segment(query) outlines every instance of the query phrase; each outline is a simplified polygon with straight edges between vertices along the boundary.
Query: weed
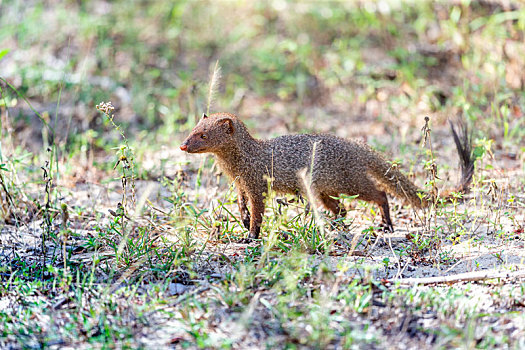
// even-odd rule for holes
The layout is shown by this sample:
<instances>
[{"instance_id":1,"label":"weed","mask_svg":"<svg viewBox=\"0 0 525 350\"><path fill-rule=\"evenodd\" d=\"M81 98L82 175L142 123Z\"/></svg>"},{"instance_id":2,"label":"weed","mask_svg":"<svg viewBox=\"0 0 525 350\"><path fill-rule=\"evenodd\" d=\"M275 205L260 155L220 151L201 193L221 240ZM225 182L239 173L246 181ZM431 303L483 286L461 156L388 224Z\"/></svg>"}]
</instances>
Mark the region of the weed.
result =
<instances>
[{"instance_id":1,"label":"weed","mask_svg":"<svg viewBox=\"0 0 525 350\"><path fill-rule=\"evenodd\" d=\"M119 147L117 154L117 161L112 169L116 169L119 164L121 164L122 173L121 177L122 189L122 201L123 209L126 209L127 205L127 197L128 181L130 181L131 195L131 204L136 205L135 182L135 170L133 150L130 148L129 143L121 127L114 122L114 113L113 115L114 108L111 102L102 102L95 107L104 114L114 128L119 133L123 140L124 144Z\"/></svg>"}]
</instances>

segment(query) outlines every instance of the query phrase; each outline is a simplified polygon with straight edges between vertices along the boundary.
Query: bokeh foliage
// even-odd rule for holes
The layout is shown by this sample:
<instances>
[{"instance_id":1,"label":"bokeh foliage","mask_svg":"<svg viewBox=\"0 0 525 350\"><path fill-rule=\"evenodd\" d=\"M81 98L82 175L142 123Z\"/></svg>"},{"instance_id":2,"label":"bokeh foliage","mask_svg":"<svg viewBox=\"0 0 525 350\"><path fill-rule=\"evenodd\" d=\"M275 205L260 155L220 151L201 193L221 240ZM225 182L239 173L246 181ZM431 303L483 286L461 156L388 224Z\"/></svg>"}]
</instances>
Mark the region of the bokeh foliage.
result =
<instances>
[{"instance_id":1,"label":"bokeh foliage","mask_svg":"<svg viewBox=\"0 0 525 350\"><path fill-rule=\"evenodd\" d=\"M1 76L10 82L43 111L55 114L54 105L61 94L60 120L73 120L73 134L103 130L103 121L93 108L99 101L111 99L117 107L120 118L140 130L162 129L168 135L188 128L205 108L207 81L210 67L218 60L224 72L216 109L259 115L273 102L285 102L288 111L280 112L285 118L301 113L304 105L320 105L335 115L346 113L353 121L359 113L367 117L388 119L405 111L414 116L429 113L445 116L465 114L492 137L502 136L522 141L523 82L525 10L499 7L482 2L403 2L397 1L305 2L283 1L258 2L242 1L33 1L3 0L0 4L0 49L10 50L3 58ZM380 113L368 113L367 102L376 100L387 105ZM244 96L255 96L247 106L242 104ZM25 108L20 118L29 119L30 109ZM387 89L388 102L379 92ZM500 124L496 131L491 124Z\"/></svg>"}]
</instances>

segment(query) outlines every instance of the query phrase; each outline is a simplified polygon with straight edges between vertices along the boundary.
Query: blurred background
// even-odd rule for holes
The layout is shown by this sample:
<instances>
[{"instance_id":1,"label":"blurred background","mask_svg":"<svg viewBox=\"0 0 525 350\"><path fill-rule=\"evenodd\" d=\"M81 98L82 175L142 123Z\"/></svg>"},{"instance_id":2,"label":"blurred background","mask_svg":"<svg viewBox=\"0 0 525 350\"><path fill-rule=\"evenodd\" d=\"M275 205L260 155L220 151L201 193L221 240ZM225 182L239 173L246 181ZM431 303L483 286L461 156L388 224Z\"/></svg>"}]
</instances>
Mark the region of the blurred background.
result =
<instances>
[{"instance_id":1,"label":"blurred background","mask_svg":"<svg viewBox=\"0 0 525 350\"><path fill-rule=\"evenodd\" d=\"M445 137L451 143L446 119L461 116L475 125L475 137L493 142L493 149L511 158L517 158L525 145L525 93L525 9L520 3L511 1L365 1L299 2L280 0L268 1L65 1L0 0L0 57L2 136L11 139L13 147L8 152L39 152L54 143L61 151L61 159L71 159L86 164L107 153L120 142L120 135L94 105L110 100L116 108L115 119L137 152L137 161L146 162L147 155L165 150L164 158L176 157L179 143L206 110L210 75L218 60L223 75L209 112L226 111L239 114L256 136L265 137L298 132L331 132L341 136L363 138L391 156L403 158L419 146L425 116L430 116L436 142ZM160 163L155 162L142 168L155 172Z\"/></svg>"}]
</instances>

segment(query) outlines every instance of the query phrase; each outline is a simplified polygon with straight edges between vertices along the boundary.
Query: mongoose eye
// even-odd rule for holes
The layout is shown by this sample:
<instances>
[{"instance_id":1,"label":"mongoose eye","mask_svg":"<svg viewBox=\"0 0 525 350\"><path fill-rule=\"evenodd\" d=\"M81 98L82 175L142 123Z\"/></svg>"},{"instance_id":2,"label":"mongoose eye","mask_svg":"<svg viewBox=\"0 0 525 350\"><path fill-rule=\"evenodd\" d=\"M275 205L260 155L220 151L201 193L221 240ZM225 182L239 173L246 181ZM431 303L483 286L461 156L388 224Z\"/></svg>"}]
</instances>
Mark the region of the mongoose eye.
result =
<instances>
[{"instance_id":1,"label":"mongoose eye","mask_svg":"<svg viewBox=\"0 0 525 350\"><path fill-rule=\"evenodd\" d=\"M202 134L201 137L203 139L207 139L207 135L206 134Z\"/></svg>"}]
</instances>

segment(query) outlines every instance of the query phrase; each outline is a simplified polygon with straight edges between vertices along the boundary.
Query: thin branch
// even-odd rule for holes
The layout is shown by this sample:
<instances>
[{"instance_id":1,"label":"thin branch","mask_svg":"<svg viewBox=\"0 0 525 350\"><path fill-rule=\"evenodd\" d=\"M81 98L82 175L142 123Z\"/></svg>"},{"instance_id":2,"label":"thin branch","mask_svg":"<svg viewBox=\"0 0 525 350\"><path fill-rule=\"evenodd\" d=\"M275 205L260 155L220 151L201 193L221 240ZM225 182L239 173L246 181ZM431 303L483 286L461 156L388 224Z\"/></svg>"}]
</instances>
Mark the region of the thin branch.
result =
<instances>
[{"instance_id":1,"label":"thin branch","mask_svg":"<svg viewBox=\"0 0 525 350\"><path fill-rule=\"evenodd\" d=\"M525 278L525 270L520 270L512 272L508 271L485 270L483 271L469 272L446 276L441 276L422 278L408 278L387 280L391 283L399 283L402 285L408 285L433 284L444 283L449 284L470 281L476 281L492 279L512 279Z\"/></svg>"}]
</instances>

